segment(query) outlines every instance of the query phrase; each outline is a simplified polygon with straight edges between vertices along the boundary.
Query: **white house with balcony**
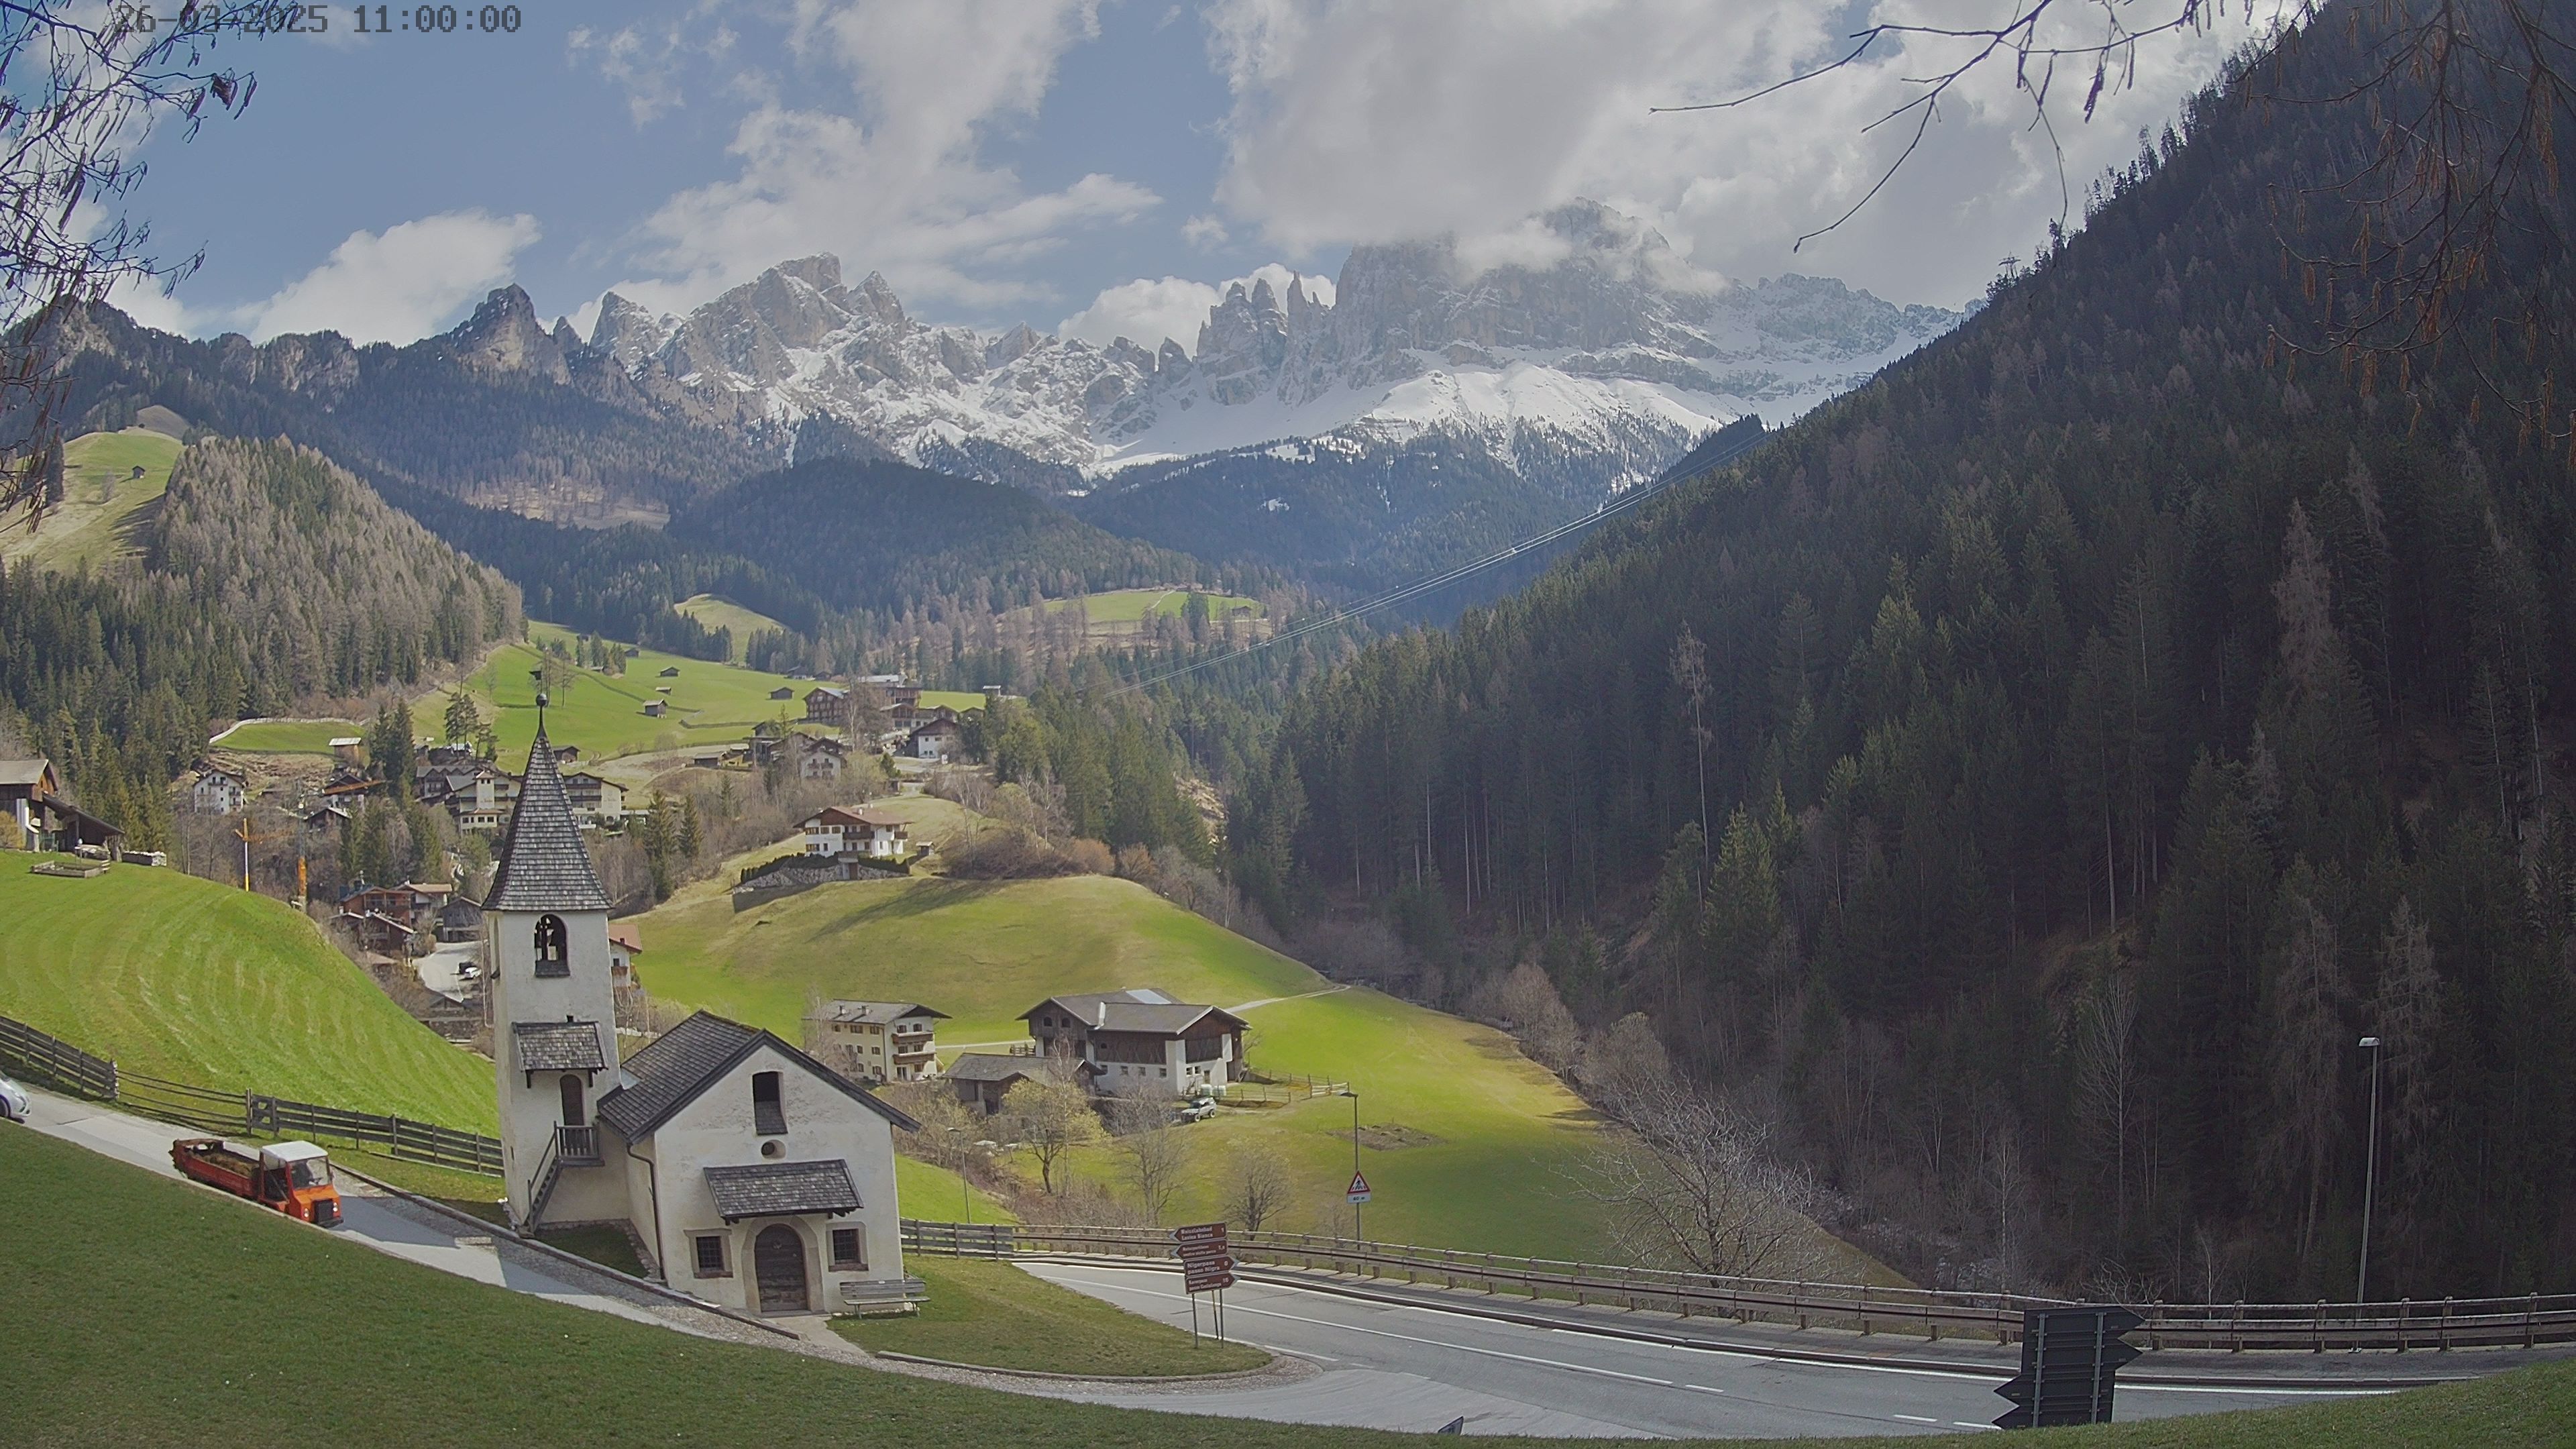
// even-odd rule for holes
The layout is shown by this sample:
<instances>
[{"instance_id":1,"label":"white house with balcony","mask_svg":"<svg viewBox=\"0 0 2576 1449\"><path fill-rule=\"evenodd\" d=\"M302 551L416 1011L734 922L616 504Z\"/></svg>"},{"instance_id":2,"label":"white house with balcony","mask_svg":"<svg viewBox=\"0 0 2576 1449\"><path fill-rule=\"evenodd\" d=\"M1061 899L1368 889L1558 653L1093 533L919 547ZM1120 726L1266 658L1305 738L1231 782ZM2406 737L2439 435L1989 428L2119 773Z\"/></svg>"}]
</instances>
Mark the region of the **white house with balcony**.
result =
<instances>
[{"instance_id":1,"label":"white house with balcony","mask_svg":"<svg viewBox=\"0 0 2576 1449\"><path fill-rule=\"evenodd\" d=\"M935 1023L947 1014L917 1003L831 1000L807 1016L808 1041L823 1045L826 1058L846 1072L871 1083L925 1080L939 1075L935 1044Z\"/></svg>"},{"instance_id":2,"label":"white house with balcony","mask_svg":"<svg viewBox=\"0 0 2576 1449\"><path fill-rule=\"evenodd\" d=\"M894 817L832 806L803 821L805 855L833 859L848 857L885 861L900 861L911 853L907 825Z\"/></svg>"},{"instance_id":3,"label":"white house with balcony","mask_svg":"<svg viewBox=\"0 0 2576 1449\"><path fill-rule=\"evenodd\" d=\"M903 1275L892 1131L918 1128L907 1116L773 1034L701 1012L619 1061L613 1003L615 960L604 893L589 859L539 719L523 789L484 905L508 1216L517 1229L599 1223L624 1228L646 1247L647 1270L672 1287L744 1313L793 1314L899 1309L920 1296L920 1283Z\"/></svg>"}]
</instances>

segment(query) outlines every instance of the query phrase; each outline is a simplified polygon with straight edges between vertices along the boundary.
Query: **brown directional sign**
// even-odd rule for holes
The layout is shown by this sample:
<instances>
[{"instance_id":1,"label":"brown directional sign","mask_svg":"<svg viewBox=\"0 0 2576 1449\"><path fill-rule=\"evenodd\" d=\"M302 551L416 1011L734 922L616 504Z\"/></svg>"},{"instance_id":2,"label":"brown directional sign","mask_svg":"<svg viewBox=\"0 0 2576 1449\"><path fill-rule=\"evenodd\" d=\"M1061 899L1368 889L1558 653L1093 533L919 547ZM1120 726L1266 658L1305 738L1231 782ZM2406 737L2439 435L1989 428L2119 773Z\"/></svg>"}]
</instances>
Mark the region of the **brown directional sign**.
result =
<instances>
[{"instance_id":1,"label":"brown directional sign","mask_svg":"<svg viewBox=\"0 0 2576 1449\"><path fill-rule=\"evenodd\" d=\"M1222 1247L1227 1238L1227 1223L1219 1222L1179 1226L1173 1230L1174 1240L1183 1245L1212 1243Z\"/></svg>"},{"instance_id":2,"label":"brown directional sign","mask_svg":"<svg viewBox=\"0 0 2576 1449\"><path fill-rule=\"evenodd\" d=\"M1229 1258L1228 1245L1221 1243L1183 1244L1177 1250L1177 1256L1187 1265Z\"/></svg>"},{"instance_id":3,"label":"brown directional sign","mask_svg":"<svg viewBox=\"0 0 2576 1449\"><path fill-rule=\"evenodd\" d=\"M1233 1285L1232 1260L1224 1256L1211 1259L1189 1260L1184 1263L1185 1291L1193 1294L1221 1289Z\"/></svg>"}]
</instances>

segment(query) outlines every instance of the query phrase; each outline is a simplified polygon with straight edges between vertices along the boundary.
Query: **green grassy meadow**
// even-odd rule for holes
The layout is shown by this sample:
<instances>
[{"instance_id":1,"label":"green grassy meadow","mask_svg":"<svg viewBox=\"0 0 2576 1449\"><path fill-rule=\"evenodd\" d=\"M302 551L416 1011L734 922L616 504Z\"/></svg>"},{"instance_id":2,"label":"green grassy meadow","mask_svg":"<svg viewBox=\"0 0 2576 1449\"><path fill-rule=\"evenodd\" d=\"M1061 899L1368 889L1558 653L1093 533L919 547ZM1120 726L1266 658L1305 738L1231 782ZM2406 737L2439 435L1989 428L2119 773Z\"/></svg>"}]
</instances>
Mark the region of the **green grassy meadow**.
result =
<instances>
[{"instance_id":1,"label":"green grassy meadow","mask_svg":"<svg viewBox=\"0 0 2576 1449\"><path fill-rule=\"evenodd\" d=\"M1059 612L1081 607L1091 625L1135 625L1150 617L1183 617L1190 589L1133 588L1048 601L1047 609ZM1211 593L1207 594L1212 617L1221 619L1234 610L1248 609L1255 618L1265 615L1264 605L1248 597Z\"/></svg>"},{"instance_id":2,"label":"green grassy meadow","mask_svg":"<svg viewBox=\"0 0 2576 1449\"><path fill-rule=\"evenodd\" d=\"M26 560L48 570L71 572L84 567L95 571L114 559L139 553L138 529L164 494L182 445L176 438L139 427L112 433L90 433L65 443L66 498L62 507L49 513L37 532L15 525L0 533L0 557L14 565ZM129 476L136 466L146 471L140 480Z\"/></svg>"},{"instance_id":3,"label":"green grassy meadow","mask_svg":"<svg viewBox=\"0 0 2576 1449\"><path fill-rule=\"evenodd\" d=\"M980 691L923 689L920 693L919 705L926 709L944 705L961 713L986 708L985 696Z\"/></svg>"},{"instance_id":4,"label":"green grassy meadow","mask_svg":"<svg viewBox=\"0 0 2576 1449\"><path fill-rule=\"evenodd\" d=\"M0 1012L144 1074L221 1089L255 1090L359 1110L392 1113L470 1130L493 1131L497 1121L490 1064L438 1037L401 1010L302 917L282 903L171 870L122 864L86 881L32 875L25 864L46 856L0 855Z\"/></svg>"},{"instance_id":5,"label":"green grassy meadow","mask_svg":"<svg viewBox=\"0 0 2576 1449\"><path fill-rule=\"evenodd\" d=\"M581 670L573 686L550 701L546 714L549 737L553 742L577 744L591 759L743 741L760 722L803 717L802 695L812 685L737 666L645 650L627 659L622 677ZM557 625L531 622L528 644L502 646L466 683L496 730L504 768L520 768L535 732L537 683L530 673L541 663L543 646L558 639L569 645L575 635ZM444 709L444 691L434 691L413 705L422 731L435 731ZM668 701L668 713L659 719L642 714L643 704L656 698ZM795 697L782 701L768 697L778 687L792 688ZM663 668L677 668L675 677L661 678Z\"/></svg>"},{"instance_id":6,"label":"green grassy meadow","mask_svg":"<svg viewBox=\"0 0 2576 1449\"><path fill-rule=\"evenodd\" d=\"M1218 1373L1259 1367L1271 1359L1268 1351L1208 1339L1194 1345L1188 1333L1037 1278L1004 1261L911 1254L905 1258L905 1271L924 1280L929 1301L911 1318L837 1319L835 1330L865 1348L1000 1368L1127 1377Z\"/></svg>"},{"instance_id":7,"label":"green grassy meadow","mask_svg":"<svg viewBox=\"0 0 2576 1449\"><path fill-rule=\"evenodd\" d=\"M1413 1443L1387 1433L1110 1409L881 1374L768 1348L705 1340L464 1280L346 1242L243 1203L23 1130L0 1125L0 1220L27 1226L0 1236L11 1311L0 1314L0 1362L10 1365L11 1392L0 1404L0 1441L33 1449L236 1444L285 1432L330 1442L452 1446L644 1443L782 1449L852 1444L1039 1444L1085 1449L1247 1449ZM2296 1408L2025 1433L2023 1443L2054 1449L2343 1449L2353 1445L2563 1446L2576 1415L2576 1361L2442 1387ZM1976 1442L1958 1435L1909 1441L1942 1447Z\"/></svg>"},{"instance_id":8,"label":"green grassy meadow","mask_svg":"<svg viewBox=\"0 0 2576 1449\"><path fill-rule=\"evenodd\" d=\"M731 630L732 644L731 658L737 662L743 658L752 634L764 631L781 631L786 627L773 618L721 597L702 593L680 602L674 606L677 611L694 619L710 630L722 628Z\"/></svg>"},{"instance_id":9,"label":"green grassy meadow","mask_svg":"<svg viewBox=\"0 0 2576 1449\"><path fill-rule=\"evenodd\" d=\"M356 721L337 719L294 720L276 719L240 722L210 742L228 749L254 753L328 755L331 739L361 734L365 726Z\"/></svg>"},{"instance_id":10,"label":"green grassy meadow","mask_svg":"<svg viewBox=\"0 0 2576 1449\"><path fill-rule=\"evenodd\" d=\"M1589 1108L1499 1032L1365 990L1338 990L1311 970L1124 881L1086 876L1043 881L963 882L931 878L829 885L736 914L720 892L687 892L641 919L649 951L639 967L655 997L741 1019L796 1038L808 995L920 1001L952 1014L938 1035L944 1049L1026 1039L1017 1015L1048 995L1150 985L1185 1000L1248 1008L1248 1057L1263 1072L1352 1082L1366 1124L1400 1124L1437 1141L1360 1154L1375 1193L1362 1222L1370 1237L1570 1258L1607 1250L1597 1211L1570 1188L1597 1131ZM1226 1166L1236 1152L1274 1154L1295 1170L1290 1226L1329 1231L1351 1171L1348 1097L1232 1111L1186 1129L1201 1150L1175 1210L1186 1217L1211 1215ZM1077 1171L1104 1178L1116 1170L1107 1151L1093 1151ZM933 1198L916 1215L947 1216Z\"/></svg>"}]
</instances>

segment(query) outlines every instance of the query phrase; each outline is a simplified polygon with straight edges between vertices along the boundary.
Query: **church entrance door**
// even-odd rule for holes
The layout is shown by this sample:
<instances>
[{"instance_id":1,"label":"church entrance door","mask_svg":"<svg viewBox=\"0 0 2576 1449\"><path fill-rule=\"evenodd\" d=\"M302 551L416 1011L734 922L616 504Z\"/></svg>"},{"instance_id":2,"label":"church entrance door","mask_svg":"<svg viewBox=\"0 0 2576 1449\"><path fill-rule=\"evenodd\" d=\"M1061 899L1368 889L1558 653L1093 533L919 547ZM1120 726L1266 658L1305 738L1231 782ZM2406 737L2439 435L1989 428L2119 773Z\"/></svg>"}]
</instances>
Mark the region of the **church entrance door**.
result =
<instances>
[{"instance_id":1,"label":"church entrance door","mask_svg":"<svg viewBox=\"0 0 2576 1449\"><path fill-rule=\"evenodd\" d=\"M809 1303L805 1248L801 1237L794 1228L785 1224L774 1224L761 1230L755 1238L754 1259L760 1311L765 1313L809 1311Z\"/></svg>"}]
</instances>

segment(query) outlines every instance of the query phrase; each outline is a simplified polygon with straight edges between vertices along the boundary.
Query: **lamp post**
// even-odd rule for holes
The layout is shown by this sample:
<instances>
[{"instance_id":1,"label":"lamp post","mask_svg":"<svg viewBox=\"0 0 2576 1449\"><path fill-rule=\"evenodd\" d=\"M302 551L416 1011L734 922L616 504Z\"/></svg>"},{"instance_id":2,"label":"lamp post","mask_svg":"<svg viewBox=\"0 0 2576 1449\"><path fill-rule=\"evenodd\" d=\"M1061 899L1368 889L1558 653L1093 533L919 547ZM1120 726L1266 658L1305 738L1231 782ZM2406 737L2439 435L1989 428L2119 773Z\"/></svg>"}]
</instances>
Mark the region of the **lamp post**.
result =
<instances>
[{"instance_id":1,"label":"lamp post","mask_svg":"<svg viewBox=\"0 0 2576 1449\"><path fill-rule=\"evenodd\" d=\"M1361 1171L1360 1162L1360 1113L1359 1094L1352 1090L1350 1094L1353 1105L1353 1147L1354 1183L1358 1180ZM1361 1229L1361 1204L1353 1200L1354 1228L1353 1238L1355 1249L1364 1239Z\"/></svg>"},{"instance_id":2,"label":"lamp post","mask_svg":"<svg viewBox=\"0 0 2576 1449\"><path fill-rule=\"evenodd\" d=\"M2371 1097L2364 1208L2356 1291L2356 1304L2367 1301L2367 1282L2372 1214L2375 1196L2375 1185L2381 1037L2373 1035L2360 1038L2358 1045L2370 1052L2371 1072Z\"/></svg>"},{"instance_id":3,"label":"lamp post","mask_svg":"<svg viewBox=\"0 0 2576 1449\"><path fill-rule=\"evenodd\" d=\"M951 1125L944 1130L955 1139L953 1143L953 1156L961 1183L961 1201L963 1209L963 1221L971 1226L971 1186L966 1169L966 1147L963 1137L964 1127Z\"/></svg>"}]
</instances>

